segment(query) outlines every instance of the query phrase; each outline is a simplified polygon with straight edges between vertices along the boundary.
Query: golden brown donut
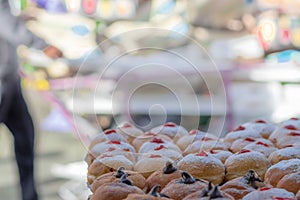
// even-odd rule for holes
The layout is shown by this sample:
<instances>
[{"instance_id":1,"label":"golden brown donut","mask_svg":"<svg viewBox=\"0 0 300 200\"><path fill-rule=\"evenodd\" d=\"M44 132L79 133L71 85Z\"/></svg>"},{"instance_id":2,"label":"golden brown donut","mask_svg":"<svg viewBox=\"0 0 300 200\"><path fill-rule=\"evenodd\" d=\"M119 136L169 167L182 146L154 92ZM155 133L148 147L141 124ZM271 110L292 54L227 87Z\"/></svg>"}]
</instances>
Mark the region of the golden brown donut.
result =
<instances>
[{"instance_id":1,"label":"golden brown donut","mask_svg":"<svg viewBox=\"0 0 300 200\"><path fill-rule=\"evenodd\" d=\"M259 177L255 172L254 170L249 170L249 171L245 176L236 178L231 180L227 182L221 186L221 190L224 191L236 199L242 199L244 196L260 187L264 187L265 185Z\"/></svg>"},{"instance_id":2,"label":"golden brown donut","mask_svg":"<svg viewBox=\"0 0 300 200\"><path fill-rule=\"evenodd\" d=\"M169 198L165 195L158 192L160 190L160 186L159 185L155 185L148 194L143 194L145 195L139 194L132 194L128 195L126 199L124 200L170 200L170 198Z\"/></svg>"},{"instance_id":3,"label":"golden brown donut","mask_svg":"<svg viewBox=\"0 0 300 200\"><path fill-rule=\"evenodd\" d=\"M144 194L144 193L141 189L137 187L132 185L131 181L130 181L126 178L126 174L124 174L121 178L120 182L118 183L113 183L105 184L98 188L93 195L92 194L91 200L120 200L125 199L128 195L133 193L140 194Z\"/></svg>"},{"instance_id":4,"label":"golden brown donut","mask_svg":"<svg viewBox=\"0 0 300 200\"><path fill-rule=\"evenodd\" d=\"M257 190L251 192L244 197L243 200L283 200L281 199L288 200L294 200L294 194L283 189L277 188L259 188L261 189Z\"/></svg>"},{"instance_id":5,"label":"golden brown donut","mask_svg":"<svg viewBox=\"0 0 300 200\"><path fill-rule=\"evenodd\" d=\"M265 173L270 166L271 164L269 160L264 155L260 153L255 151L245 150L244 149L239 152L234 154L228 158L224 164L226 168L226 171L225 180L228 181L238 177L240 177L247 173L250 169L253 169L259 176L263 178L265 174Z\"/></svg>"},{"instance_id":6,"label":"golden brown donut","mask_svg":"<svg viewBox=\"0 0 300 200\"><path fill-rule=\"evenodd\" d=\"M117 127L116 132L120 134L131 144L134 139L135 138L136 138L144 134L144 132L143 131L132 124L128 122L127 122Z\"/></svg>"},{"instance_id":7,"label":"golden brown donut","mask_svg":"<svg viewBox=\"0 0 300 200\"><path fill-rule=\"evenodd\" d=\"M280 149L270 154L269 158L268 158L272 164L275 164L283 160L287 160L291 159L296 158L300 159L300 148L294 147L285 147L287 148Z\"/></svg>"},{"instance_id":8,"label":"golden brown donut","mask_svg":"<svg viewBox=\"0 0 300 200\"><path fill-rule=\"evenodd\" d=\"M176 143L178 139L184 136L184 135L188 135L188 131L183 127L172 122L168 122L164 124L151 129L150 132L157 133L155 134L165 135L171 138Z\"/></svg>"},{"instance_id":9,"label":"golden brown donut","mask_svg":"<svg viewBox=\"0 0 300 200\"><path fill-rule=\"evenodd\" d=\"M140 173L146 178L147 178L154 172L161 169L165 166L167 162L174 162L170 158L164 157L160 155L151 155L153 154L146 156L141 159L136 163L134 167L134 171L136 171Z\"/></svg>"},{"instance_id":10,"label":"golden brown donut","mask_svg":"<svg viewBox=\"0 0 300 200\"><path fill-rule=\"evenodd\" d=\"M285 175L282 179L278 182L276 187L278 188L282 188L290 192L292 192L296 195L297 192L300 191L300 171L298 171L298 172Z\"/></svg>"},{"instance_id":11,"label":"golden brown donut","mask_svg":"<svg viewBox=\"0 0 300 200\"><path fill-rule=\"evenodd\" d=\"M206 137L208 138L212 138L216 140L218 139L215 135L198 130L194 129L189 132L188 135L184 135L183 137L179 138L177 142L176 143L181 150L183 151L191 144L196 141L201 140L201 139Z\"/></svg>"},{"instance_id":12,"label":"golden brown donut","mask_svg":"<svg viewBox=\"0 0 300 200\"><path fill-rule=\"evenodd\" d=\"M98 177L104 174L115 171L116 170L121 167L123 167L127 170L133 170L134 163L133 163L128 159L124 156L120 155L113 156L105 154L102 154L94 160L92 164L88 167L88 171L87 175L88 183L90 184Z\"/></svg>"},{"instance_id":13,"label":"golden brown donut","mask_svg":"<svg viewBox=\"0 0 300 200\"><path fill-rule=\"evenodd\" d=\"M156 185L160 185L161 190L162 189L171 181L175 179L180 179L182 171L177 169L172 163L168 162L167 162L165 167L164 168L153 173L147 178L146 182L148 190L149 190L155 186Z\"/></svg>"},{"instance_id":14,"label":"golden brown donut","mask_svg":"<svg viewBox=\"0 0 300 200\"><path fill-rule=\"evenodd\" d=\"M219 190L219 186L214 186L216 187L205 189L201 190L203 191L198 191L191 194L185 197L183 200L212 200L210 199L219 200L234 200L234 198L230 195L223 191L221 191Z\"/></svg>"},{"instance_id":15,"label":"golden brown donut","mask_svg":"<svg viewBox=\"0 0 300 200\"><path fill-rule=\"evenodd\" d=\"M112 183L116 183L120 182L120 178L126 173L127 175L127 179L131 181L132 183L132 184L141 189L144 190L146 186L146 179L140 174L136 172L128 170L124 170L123 166L122 168L121 166L116 172L112 172L104 174L96 178L93 182L91 186L91 191L94 192L95 192L98 187L100 187L105 184Z\"/></svg>"},{"instance_id":16,"label":"golden brown donut","mask_svg":"<svg viewBox=\"0 0 300 200\"><path fill-rule=\"evenodd\" d=\"M187 172L193 175L194 177L203 179L209 181L210 181L215 184L219 184L223 181L225 173L225 168L223 163L218 159L211 156L204 152L200 152L202 153L194 154L190 154L186 156L181 160L179 161L177 165L179 169Z\"/></svg>"},{"instance_id":17,"label":"golden brown donut","mask_svg":"<svg viewBox=\"0 0 300 200\"><path fill-rule=\"evenodd\" d=\"M181 200L191 193L201 190L207 187L208 183L202 180L193 178L190 174L186 172L182 172L182 178L173 180L167 185L166 186L161 192L166 195L175 200Z\"/></svg>"},{"instance_id":18,"label":"golden brown donut","mask_svg":"<svg viewBox=\"0 0 300 200\"><path fill-rule=\"evenodd\" d=\"M265 182L275 187L278 183L285 175L293 173L298 172L300 171L300 159L292 159L288 160L283 160L276 164L270 167L267 171L265 175Z\"/></svg>"}]
</instances>

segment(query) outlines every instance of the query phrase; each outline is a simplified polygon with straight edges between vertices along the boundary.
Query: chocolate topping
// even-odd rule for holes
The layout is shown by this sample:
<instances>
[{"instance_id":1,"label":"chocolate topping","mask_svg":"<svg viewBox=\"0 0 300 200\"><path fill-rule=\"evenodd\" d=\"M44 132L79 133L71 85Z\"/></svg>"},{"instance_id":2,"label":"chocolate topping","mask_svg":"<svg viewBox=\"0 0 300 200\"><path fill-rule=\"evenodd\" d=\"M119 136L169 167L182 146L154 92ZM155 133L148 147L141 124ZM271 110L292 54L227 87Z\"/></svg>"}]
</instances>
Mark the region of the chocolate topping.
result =
<instances>
[{"instance_id":1,"label":"chocolate topping","mask_svg":"<svg viewBox=\"0 0 300 200\"><path fill-rule=\"evenodd\" d=\"M120 183L124 183L125 184L133 186L131 185L133 185L131 181L127 179L128 174L124 173L121 178L120 181Z\"/></svg>"},{"instance_id":2,"label":"chocolate topping","mask_svg":"<svg viewBox=\"0 0 300 200\"><path fill-rule=\"evenodd\" d=\"M170 198L166 195L158 192L159 189L161 188L159 184L157 184L150 190L149 194L152 196L157 197L163 197Z\"/></svg>"},{"instance_id":3,"label":"chocolate topping","mask_svg":"<svg viewBox=\"0 0 300 200\"><path fill-rule=\"evenodd\" d=\"M209 196L209 192L211 191L213 187L211 182L209 182L208 185L208 187L203 189L201 195L201 197L205 197Z\"/></svg>"},{"instance_id":4,"label":"chocolate topping","mask_svg":"<svg viewBox=\"0 0 300 200\"><path fill-rule=\"evenodd\" d=\"M251 185L254 189L256 189L259 187L256 185L256 181L261 182L263 181L259 178L259 177L254 170L251 169L245 176L244 178L246 179L247 183L247 184Z\"/></svg>"},{"instance_id":5,"label":"chocolate topping","mask_svg":"<svg viewBox=\"0 0 300 200\"><path fill-rule=\"evenodd\" d=\"M217 184L211 191L209 195L210 197L210 199L220 198L224 197L223 196L220 191L219 188L219 187Z\"/></svg>"},{"instance_id":6,"label":"chocolate topping","mask_svg":"<svg viewBox=\"0 0 300 200\"><path fill-rule=\"evenodd\" d=\"M182 175L182 179L177 181L177 183L184 184L193 184L197 181L205 182L199 179L195 179L192 175L187 172L182 172L181 175Z\"/></svg>"},{"instance_id":7,"label":"chocolate topping","mask_svg":"<svg viewBox=\"0 0 300 200\"><path fill-rule=\"evenodd\" d=\"M178 170L177 169L177 168L173 166L173 164L172 163L168 161L166 164L166 165L163 169L163 173L166 174L170 174Z\"/></svg>"},{"instance_id":8,"label":"chocolate topping","mask_svg":"<svg viewBox=\"0 0 300 200\"><path fill-rule=\"evenodd\" d=\"M119 167L117 171L115 176L116 178L120 178L125 174L126 174L124 171L125 168L123 167Z\"/></svg>"}]
</instances>

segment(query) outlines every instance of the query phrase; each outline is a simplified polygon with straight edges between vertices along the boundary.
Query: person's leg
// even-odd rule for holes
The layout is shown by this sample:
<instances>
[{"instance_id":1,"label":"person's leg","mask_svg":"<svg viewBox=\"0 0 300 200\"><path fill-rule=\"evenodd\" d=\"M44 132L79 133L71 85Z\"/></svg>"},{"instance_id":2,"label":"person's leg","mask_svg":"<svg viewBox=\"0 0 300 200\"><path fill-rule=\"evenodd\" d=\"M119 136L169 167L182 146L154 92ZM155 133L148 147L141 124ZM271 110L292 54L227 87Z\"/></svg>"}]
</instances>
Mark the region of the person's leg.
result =
<instances>
[{"instance_id":1,"label":"person's leg","mask_svg":"<svg viewBox=\"0 0 300 200\"><path fill-rule=\"evenodd\" d=\"M34 128L32 120L21 92L21 86L17 83L12 101L13 101L7 116L5 123L14 136L14 142L15 154L18 167L22 192L22 200L38 200L37 195L35 187L34 176Z\"/></svg>"}]
</instances>

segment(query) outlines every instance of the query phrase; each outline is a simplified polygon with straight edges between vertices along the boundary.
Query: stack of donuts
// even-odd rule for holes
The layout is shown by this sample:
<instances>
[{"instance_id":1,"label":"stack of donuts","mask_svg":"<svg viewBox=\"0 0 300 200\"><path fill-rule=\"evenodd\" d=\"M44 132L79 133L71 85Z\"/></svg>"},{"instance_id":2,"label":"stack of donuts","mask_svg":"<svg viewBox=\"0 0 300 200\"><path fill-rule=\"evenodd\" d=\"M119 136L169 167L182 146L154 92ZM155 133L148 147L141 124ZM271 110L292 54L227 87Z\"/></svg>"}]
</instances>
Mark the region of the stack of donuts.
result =
<instances>
[{"instance_id":1,"label":"stack of donuts","mask_svg":"<svg viewBox=\"0 0 300 200\"><path fill-rule=\"evenodd\" d=\"M220 138L216 135L197 130L188 131L182 126L169 122L144 132L130 123L125 123L115 129L110 129L96 135L92 138L86 158L88 166L87 183L93 194L89 198L93 200L150 200L163 199L186 200L211 199L242 199L251 200L266 199L275 200L283 199L287 200L292 199L300 200L300 119L292 118L276 125L262 120L257 120L243 124L226 134L224 138Z\"/></svg>"}]
</instances>

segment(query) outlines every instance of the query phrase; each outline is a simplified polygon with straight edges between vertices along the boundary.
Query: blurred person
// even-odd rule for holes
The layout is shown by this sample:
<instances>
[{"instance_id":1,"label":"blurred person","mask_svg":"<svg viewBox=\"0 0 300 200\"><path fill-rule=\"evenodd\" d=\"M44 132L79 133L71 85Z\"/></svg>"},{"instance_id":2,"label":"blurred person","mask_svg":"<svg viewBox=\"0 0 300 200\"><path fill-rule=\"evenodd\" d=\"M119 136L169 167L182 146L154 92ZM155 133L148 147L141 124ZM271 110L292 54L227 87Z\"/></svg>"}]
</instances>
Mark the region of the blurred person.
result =
<instances>
[{"instance_id":1,"label":"blurred person","mask_svg":"<svg viewBox=\"0 0 300 200\"><path fill-rule=\"evenodd\" d=\"M18 58L16 50L19 45L25 45L31 47L44 49L44 53L52 58L54 58L62 53L54 47L48 45L42 40L27 30L23 19L19 15L18 17L11 14L10 10L9 0L0 0L0 24L2 28L0 30L0 106L0 122L5 124L12 134L14 138L14 144L15 156L18 168L22 197L23 200L37 200L38 196L36 190L34 178L34 125L21 91L20 78L18 74Z\"/></svg>"}]
</instances>

